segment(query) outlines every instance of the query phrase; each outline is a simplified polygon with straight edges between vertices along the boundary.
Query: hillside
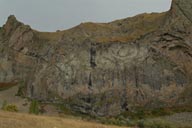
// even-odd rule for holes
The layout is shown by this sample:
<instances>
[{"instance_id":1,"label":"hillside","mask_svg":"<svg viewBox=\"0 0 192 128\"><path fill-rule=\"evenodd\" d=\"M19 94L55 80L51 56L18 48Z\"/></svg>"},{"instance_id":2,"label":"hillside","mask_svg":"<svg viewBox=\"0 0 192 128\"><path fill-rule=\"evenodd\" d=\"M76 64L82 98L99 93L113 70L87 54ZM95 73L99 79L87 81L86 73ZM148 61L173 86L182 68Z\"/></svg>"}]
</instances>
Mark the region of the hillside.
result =
<instances>
[{"instance_id":1,"label":"hillside","mask_svg":"<svg viewBox=\"0 0 192 128\"><path fill-rule=\"evenodd\" d=\"M143 14L107 23L83 23L68 30L53 32L40 32L17 20L15 16L11 15L5 24L0 30L0 90L7 86L15 84L19 85L18 95L41 103L60 104L73 112L88 115L95 117L115 117L123 114L126 118L131 116L128 113L137 113L137 111L142 109L151 111L166 108L182 108L186 106L191 106L192 96L192 15L192 0L173 0L170 11L159 13Z\"/></svg>"}]
</instances>

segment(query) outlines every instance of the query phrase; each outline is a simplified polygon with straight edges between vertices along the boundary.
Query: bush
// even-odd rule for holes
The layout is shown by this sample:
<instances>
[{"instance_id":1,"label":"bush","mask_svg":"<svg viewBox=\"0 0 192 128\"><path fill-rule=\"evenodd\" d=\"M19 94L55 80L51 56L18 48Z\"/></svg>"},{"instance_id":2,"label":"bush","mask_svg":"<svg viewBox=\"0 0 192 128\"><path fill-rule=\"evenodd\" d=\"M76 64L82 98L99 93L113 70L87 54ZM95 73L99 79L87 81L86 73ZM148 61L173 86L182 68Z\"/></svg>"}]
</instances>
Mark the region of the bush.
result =
<instances>
[{"instance_id":1,"label":"bush","mask_svg":"<svg viewBox=\"0 0 192 128\"><path fill-rule=\"evenodd\" d=\"M3 105L2 110L12 112L18 112L18 109L16 105L10 104L7 105L6 101L4 101Z\"/></svg>"}]
</instances>

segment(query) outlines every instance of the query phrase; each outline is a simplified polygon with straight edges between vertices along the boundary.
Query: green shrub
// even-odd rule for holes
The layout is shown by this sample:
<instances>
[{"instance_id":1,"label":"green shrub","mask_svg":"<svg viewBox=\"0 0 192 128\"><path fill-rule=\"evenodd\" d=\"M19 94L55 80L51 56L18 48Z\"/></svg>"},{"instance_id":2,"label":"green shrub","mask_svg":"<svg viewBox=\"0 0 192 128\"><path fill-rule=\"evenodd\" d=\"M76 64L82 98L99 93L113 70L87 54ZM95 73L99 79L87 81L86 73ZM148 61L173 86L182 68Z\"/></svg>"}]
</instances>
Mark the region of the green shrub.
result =
<instances>
[{"instance_id":1,"label":"green shrub","mask_svg":"<svg viewBox=\"0 0 192 128\"><path fill-rule=\"evenodd\" d=\"M29 113L34 114L39 114L39 104L37 100L32 100L30 105L29 112Z\"/></svg>"}]
</instances>

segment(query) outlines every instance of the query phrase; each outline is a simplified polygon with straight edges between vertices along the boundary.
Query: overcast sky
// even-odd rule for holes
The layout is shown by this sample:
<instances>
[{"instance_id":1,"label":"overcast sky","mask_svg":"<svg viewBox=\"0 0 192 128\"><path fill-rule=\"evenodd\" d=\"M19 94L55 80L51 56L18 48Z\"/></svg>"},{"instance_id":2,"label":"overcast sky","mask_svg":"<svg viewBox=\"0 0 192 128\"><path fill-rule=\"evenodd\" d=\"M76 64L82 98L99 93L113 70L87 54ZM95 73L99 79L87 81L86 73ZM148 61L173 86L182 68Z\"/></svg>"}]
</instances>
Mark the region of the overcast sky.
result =
<instances>
[{"instance_id":1,"label":"overcast sky","mask_svg":"<svg viewBox=\"0 0 192 128\"><path fill-rule=\"evenodd\" d=\"M7 18L10 14L14 14L17 18L19 20L25 23L25 24L29 24L32 28L42 31L53 31L67 29L79 24L82 22L86 22L90 21L95 22L107 22L136 15L137 14L146 12L150 13L151 12L159 12L166 11L170 8L171 0L0 0L0 27L6 22Z\"/></svg>"}]
</instances>

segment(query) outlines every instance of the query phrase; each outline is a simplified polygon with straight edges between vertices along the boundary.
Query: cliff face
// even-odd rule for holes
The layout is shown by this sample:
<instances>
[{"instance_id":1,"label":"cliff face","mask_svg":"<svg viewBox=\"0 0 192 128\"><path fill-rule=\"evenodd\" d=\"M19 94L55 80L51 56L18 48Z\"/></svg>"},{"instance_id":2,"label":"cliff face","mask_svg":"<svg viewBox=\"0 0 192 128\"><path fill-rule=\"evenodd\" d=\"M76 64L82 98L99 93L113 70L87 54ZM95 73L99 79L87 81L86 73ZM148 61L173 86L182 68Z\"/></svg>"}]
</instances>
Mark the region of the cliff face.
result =
<instances>
[{"instance_id":1,"label":"cliff face","mask_svg":"<svg viewBox=\"0 0 192 128\"><path fill-rule=\"evenodd\" d=\"M34 98L44 101L63 101L67 102L72 110L99 116L116 115L122 112L127 111L136 106L153 108L160 107L175 106L189 103L191 97L192 87L191 88L192 78L192 1L190 0L173 0L172 6L169 12L162 13L142 14L134 17L115 21L110 23L97 24L93 23L85 23L68 30L51 33L39 32L32 29L28 26L16 20L15 16L10 16L5 24L0 30L0 83L10 83L15 82L21 85L21 89L27 97Z\"/></svg>"}]
</instances>

